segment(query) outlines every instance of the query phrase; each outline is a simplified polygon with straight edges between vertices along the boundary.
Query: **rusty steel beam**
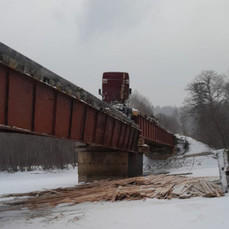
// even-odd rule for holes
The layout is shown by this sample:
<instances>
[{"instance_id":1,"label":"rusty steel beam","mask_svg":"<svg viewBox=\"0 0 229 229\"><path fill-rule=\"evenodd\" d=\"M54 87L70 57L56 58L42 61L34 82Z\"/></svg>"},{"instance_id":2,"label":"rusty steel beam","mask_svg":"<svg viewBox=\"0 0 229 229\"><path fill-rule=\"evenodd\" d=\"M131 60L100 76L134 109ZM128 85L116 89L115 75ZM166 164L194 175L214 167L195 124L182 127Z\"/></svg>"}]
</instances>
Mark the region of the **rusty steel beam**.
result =
<instances>
[{"instance_id":1,"label":"rusty steel beam","mask_svg":"<svg viewBox=\"0 0 229 229\"><path fill-rule=\"evenodd\" d=\"M160 124L159 125L158 121L154 119L156 118L145 116L139 113L133 118L137 125L138 124L139 126L141 131L141 135L140 137L145 140L145 143L156 146L165 146L173 148L175 145L175 136L167 130Z\"/></svg>"},{"instance_id":2,"label":"rusty steel beam","mask_svg":"<svg viewBox=\"0 0 229 229\"><path fill-rule=\"evenodd\" d=\"M123 114L115 109L109 106L84 90L67 81L17 52L0 43L0 129L6 131L10 131L49 136L60 138L69 139L92 145L102 146L108 148L132 152L137 152L138 137L140 132L137 125Z\"/></svg>"},{"instance_id":3,"label":"rusty steel beam","mask_svg":"<svg viewBox=\"0 0 229 229\"><path fill-rule=\"evenodd\" d=\"M73 97L83 101L98 109L110 114L110 116L114 116L123 121L123 122L132 123L130 119L129 119L121 112L104 102L99 99L83 89L66 80L37 63L23 55L0 42L0 62L5 65L10 67L10 68L27 75L32 78L51 86Z\"/></svg>"}]
</instances>

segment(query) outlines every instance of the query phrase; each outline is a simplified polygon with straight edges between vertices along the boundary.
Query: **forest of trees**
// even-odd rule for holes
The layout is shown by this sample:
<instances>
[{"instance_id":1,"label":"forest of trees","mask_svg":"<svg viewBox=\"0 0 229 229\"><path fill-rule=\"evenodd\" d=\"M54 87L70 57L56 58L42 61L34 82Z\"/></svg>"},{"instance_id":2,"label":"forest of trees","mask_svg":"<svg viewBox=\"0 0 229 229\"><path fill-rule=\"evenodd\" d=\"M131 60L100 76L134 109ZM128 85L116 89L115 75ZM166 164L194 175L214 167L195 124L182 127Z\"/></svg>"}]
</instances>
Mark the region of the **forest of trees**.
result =
<instances>
[{"instance_id":1,"label":"forest of trees","mask_svg":"<svg viewBox=\"0 0 229 229\"><path fill-rule=\"evenodd\" d=\"M138 92L135 92L130 100L130 105L142 111L142 107L145 106L144 110L146 114L152 114L168 129L174 133L179 133L185 135L190 136L211 146L218 149L221 148L229 148L229 83L227 77L214 71L203 71L186 87L187 96L184 100L184 106L180 107L173 107L169 106L163 107L156 106L154 108L150 101Z\"/></svg>"}]
</instances>

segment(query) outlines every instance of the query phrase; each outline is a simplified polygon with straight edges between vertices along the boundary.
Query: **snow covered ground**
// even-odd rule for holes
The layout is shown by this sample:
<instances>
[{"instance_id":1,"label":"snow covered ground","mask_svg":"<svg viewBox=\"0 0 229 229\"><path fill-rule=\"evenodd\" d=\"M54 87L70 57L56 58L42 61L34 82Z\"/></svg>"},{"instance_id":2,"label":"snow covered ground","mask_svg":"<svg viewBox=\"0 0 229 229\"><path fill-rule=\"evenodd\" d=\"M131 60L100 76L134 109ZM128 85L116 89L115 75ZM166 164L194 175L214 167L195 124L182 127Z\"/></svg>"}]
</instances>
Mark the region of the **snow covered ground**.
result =
<instances>
[{"instance_id":1,"label":"snow covered ground","mask_svg":"<svg viewBox=\"0 0 229 229\"><path fill-rule=\"evenodd\" d=\"M166 229L170 228L179 229L215 229L228 227L229 219L228 215L229 209L229 197L227 194L225 197L217 198L196 198L184 200L175 199L171 200L159 200L155 199L143 201L130 201L98 203L85 203L69 207L65 206L60 206L51 211L47 210L37 211L3 212L1 212L0 229L20 229L24 228L33 229L43 228L56 229L64 229L62 228L75 229L79 228L82 229L108 229L123 229L121 228L130 229L150 229L155 228Z\"/></svg>"},{"instance_id":2,"label":"snow covered ground","mask_svg":"<svg viewBox=\"0 0 229 229\"><path fill-rule=\"evenodd\" d=\"M189 143L188 151L184 152L181 145L179 145L180 149L180 155L172 157L165 160L159 160L151 159L149 154L147 158L145 155L143 159L144 167L143 169L145 174L157 173L161 173L178 174L188 173L192 176L212 176L219 177L219 171L218 166L217 153L219 153L223 150L214 150L205 144L197 141L195 139L188 137L180 136L176 136L183 139L185 138Z\"/></svg>"},{"instance_id":3,"label":"snow covered ground","mask_svg":"<svg viewBox=\"0 0 229 229\"><path fill-rule=\"evenodd\" d=\"M134 229L145 228L145 229L157 227L161 229L175 228L177 229L181 228L210 229L223 228L229 224L229 219L228 215L229 209L229 195L219 198L195 198L184 200L177 199L167 200L148 199L144 201L125 201L110 203L112 202L85 203L72 206L60 205L52 209L31 210L9 211L1 209L2 204L0 201L0 229L6 229L39 228L58 229L64 227L70 229L83 228L117 228ZM186 155L198 154L194 157L181 157L159 161L152 160L146 157L144 159L144 173L157 172L180 173L182 172L191 173L191 176L214 176L219 177L218 165L215 154L216 152L205 145L189 138L190 143L190 147ZM60 171L56 170L47 172L38 170L31 172L19 172L12 174L4 173L0 173L0 193L2 194L54 188L60 187L73 186L77 184L77 170L73 168ZM210 152L210 155L202 155L203 152Z\"/></svg>"},{"instance_id":4,"label":"snow covered ground","mask_svg":"<svg viewBox=\"0 0 229 229\"><path fill-rule=\"evenodd\" d=\"M186 139L187 140L189 144L189 148L188 150L185 154L187 155L192 154L196 154L204 152L216 152L207 145L194 139L190 137L179 135L177 133L176 137L184 140Z\"/></svg>"},{"instance_id":5,"label":"snow covered ground","mask_svg":"<svg viewBox=\"0 0 229 229\"><path fill-rule=\"evenodd\" d=\"M73 168L72 166L69 166L69 169L61 170L48 170L46 171L37 169L37 170L29 172L18 172L14 173L0 172L0 195L8 193L18 193L34 191L35 190L50 189L62 187L70 187L78 184L78 173L77 168Z\"/></svg>"}]
</instances>

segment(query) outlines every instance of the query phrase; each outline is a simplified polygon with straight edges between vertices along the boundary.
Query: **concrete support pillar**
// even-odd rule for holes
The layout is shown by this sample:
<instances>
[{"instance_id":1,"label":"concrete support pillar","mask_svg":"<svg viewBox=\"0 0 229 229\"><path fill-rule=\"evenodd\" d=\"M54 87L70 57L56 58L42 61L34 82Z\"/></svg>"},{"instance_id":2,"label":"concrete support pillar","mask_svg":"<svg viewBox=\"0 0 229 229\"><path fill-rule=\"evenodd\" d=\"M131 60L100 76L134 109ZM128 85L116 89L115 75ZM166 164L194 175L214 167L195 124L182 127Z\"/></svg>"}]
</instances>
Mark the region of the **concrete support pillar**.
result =
<instances>
[{"instance_id":1,"label":"concrete support pillar","mask_svg":"<svg viewBox=\"0 0 229 229\"><path fill-rule=\"evenodd\" d=\"M130 177L141 176L143 172L143 154L141 153L133 153L129 152L128 157L128 177Z\"/></svg>"},{"instance_id":2,"label":"concrete support pillar","mask_svg":"<svg viewBox=\"0 0 229 229\"><path fill-rule=\"evenodd\" d=\"M94 180L108 179L117 179L129 177L142 175L142 154L110 150L98 148L86 148L88 149L78 151L78 168L79 182L90 182Z\"/></svg>"}]
</instances>

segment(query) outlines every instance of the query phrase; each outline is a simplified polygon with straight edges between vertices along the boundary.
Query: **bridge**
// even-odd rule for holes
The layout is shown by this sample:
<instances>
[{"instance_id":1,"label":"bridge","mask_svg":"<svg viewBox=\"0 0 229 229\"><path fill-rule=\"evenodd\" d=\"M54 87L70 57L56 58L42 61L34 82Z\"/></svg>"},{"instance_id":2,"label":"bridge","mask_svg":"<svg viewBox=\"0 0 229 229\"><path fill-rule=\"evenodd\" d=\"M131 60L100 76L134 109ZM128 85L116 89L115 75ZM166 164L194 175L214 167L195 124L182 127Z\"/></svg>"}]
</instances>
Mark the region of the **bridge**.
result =
<instances>
[{"instance_id":1,"label":"bridge","mask_svg":"<svg viewBox=\"0 0 229 229\"><path fill-rule=\"evenodd\" d=\"M142 175L142 154L144 151L145 142L149 147L165 147L172 151L175 144L175 137L164 128L152 117L147 117L140 113L133 115L133 119L129 118L124 114L108 104L100 100L88 92L64 79L14 50L0 42L0 131L7 132L14 132L45 136L71 140L81 143L78 149L79 181L87 181L111 177L115 178Z\"/></svg>"}]
</instances>

